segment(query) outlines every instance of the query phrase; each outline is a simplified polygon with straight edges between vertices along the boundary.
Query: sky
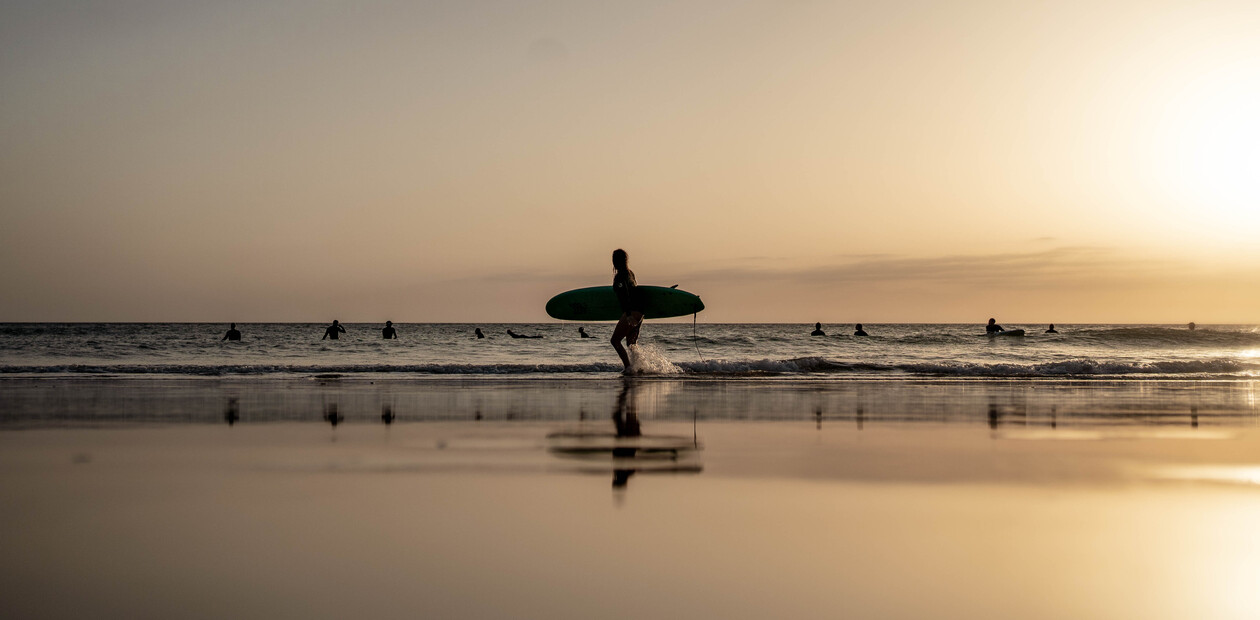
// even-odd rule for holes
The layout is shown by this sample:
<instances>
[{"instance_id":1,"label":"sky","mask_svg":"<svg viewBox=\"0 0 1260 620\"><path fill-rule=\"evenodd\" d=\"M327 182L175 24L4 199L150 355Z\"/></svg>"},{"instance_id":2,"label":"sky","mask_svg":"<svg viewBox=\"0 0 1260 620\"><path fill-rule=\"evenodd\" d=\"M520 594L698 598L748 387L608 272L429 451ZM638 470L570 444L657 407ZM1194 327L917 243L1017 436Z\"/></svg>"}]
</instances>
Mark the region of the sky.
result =
<instances>
[{"instance_id":1,"label":"sky","mask_svg":"<svg viewBox=\"0 0 1260 620\"><path fill-rule=\"evenodd\" d=\"M678 285L703 297L709 322L1052 322L1260 323L1260 12L1260 2L1095 2L576 2L78 1L0 3L0 321L309 321L524 322L546 320L544 302L565 289L611 283L610 251L625 247L640 284Z\"/></svg>"}]
</instances>

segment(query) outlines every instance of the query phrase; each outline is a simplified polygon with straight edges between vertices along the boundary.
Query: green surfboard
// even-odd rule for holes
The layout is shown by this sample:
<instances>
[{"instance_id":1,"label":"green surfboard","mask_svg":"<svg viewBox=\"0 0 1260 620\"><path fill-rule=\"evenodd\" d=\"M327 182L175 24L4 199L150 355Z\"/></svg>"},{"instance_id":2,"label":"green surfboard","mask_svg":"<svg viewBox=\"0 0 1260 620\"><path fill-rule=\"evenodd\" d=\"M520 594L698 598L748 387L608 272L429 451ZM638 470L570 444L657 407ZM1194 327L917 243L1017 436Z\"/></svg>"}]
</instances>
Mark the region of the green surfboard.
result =
<instances>
[{"instance_id":1,"label":"green surfboard","mask_svg":"<svg viewBox=\"0 0 1260 620\"><path fill-rule=\"evenodd\" d=\"M546 303L546 312L553 318L564 320L591 321L607 321L618 320L623 313L612 286L598 286L572 290L556 295ZM698 296L678 289L654 286L637 286L636 290L644 308L644 317L650 319L684 316L697 313L705 307Z\"/></svg>"}]
</instances>

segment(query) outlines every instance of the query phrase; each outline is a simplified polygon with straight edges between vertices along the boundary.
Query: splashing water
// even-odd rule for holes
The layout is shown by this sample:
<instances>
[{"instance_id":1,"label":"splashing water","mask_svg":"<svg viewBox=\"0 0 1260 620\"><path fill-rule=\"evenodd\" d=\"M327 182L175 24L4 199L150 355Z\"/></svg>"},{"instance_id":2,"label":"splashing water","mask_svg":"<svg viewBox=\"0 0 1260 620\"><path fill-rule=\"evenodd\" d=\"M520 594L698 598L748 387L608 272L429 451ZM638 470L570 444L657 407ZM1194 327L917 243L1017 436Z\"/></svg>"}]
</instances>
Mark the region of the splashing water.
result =
<instances>
[{"instance_id":1,"label":"splashing water","mask_svg":"<svg viewBox=\"0 0 1260 620\"><path fill-rule=\"evenodd\" d=\"M635 344L627 348L631 363L624 374L631 375L662 375L683 374L683 370L668 360L658 347L650 344Z\"/></svg>"}]
</instances>

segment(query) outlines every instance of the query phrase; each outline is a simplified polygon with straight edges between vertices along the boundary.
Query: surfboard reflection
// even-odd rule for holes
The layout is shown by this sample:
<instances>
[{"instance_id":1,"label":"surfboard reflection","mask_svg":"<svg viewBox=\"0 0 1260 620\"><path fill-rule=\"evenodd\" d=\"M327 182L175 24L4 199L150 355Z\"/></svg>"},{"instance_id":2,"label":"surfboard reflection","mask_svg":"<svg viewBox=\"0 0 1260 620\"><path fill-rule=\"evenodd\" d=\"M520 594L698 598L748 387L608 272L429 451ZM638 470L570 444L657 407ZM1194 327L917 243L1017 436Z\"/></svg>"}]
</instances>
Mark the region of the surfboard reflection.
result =
<instances>
[{"instance_id":1,"label":"surfboard reflection","mask_svg":"<svg viewBox=\"0 0 1260 620\"><path fill-rule=\"evenodd\" d=\"M558 457L607 464L591 471L608 471L604 467L610 464L612 472L612 488L623 491L632 476L641 473L697 474L704 470L698 459L700 445L696 436L674 435L645 435L642 431L639 416L639 398L645 384L633 378L624 378L612 415L613 432L574 430L553 432L547 436L549 452Z\"/></svg>"}]
</instances>

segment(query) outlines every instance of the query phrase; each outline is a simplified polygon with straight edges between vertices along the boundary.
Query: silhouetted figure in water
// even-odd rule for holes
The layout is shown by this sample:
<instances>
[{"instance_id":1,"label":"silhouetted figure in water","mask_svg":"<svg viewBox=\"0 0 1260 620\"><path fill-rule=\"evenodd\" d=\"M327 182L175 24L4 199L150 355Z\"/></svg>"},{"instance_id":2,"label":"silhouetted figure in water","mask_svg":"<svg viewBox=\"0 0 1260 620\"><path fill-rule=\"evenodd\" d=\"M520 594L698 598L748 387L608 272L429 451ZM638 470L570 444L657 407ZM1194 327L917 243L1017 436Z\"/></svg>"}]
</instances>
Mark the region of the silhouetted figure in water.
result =
<instances>
[{"instance_id":1,"label":"silhouetted figure in water","mask_svg":"<svg viewBox=\"0 0 1260 620\"><path fill-rule=\"evenodd\" d=\"M478 339L484 339L485 337L480 328L475 328L475 334Z\"/></svg>"},{"instance_id":2,"label":"silhouetted figure in water","mask_svg":"<svg viewBox=\"0 0 1260 620\"><path fill-rule=\"evenodd\" d=\"M327 327L321 340L327 339L338 340L340 333L346 333L346 330L341 326L337 320L334 320L331 326Z\"/></svg>"},{"instance_id":3,"label":"silhouetted figure in water","mask_svg":"<svg viewBox=\"0 0 1260 620\"><path fill-rule=\"evenodd\" d=\"M398 337L395 329L392 325L392 321L387 320L385 326L382 331L383 339L397 339Z\"/></svg>"},{"instance_id":4,"label":"silhouetted figure in water","mask_svg":"<svg viewBox=\"0 0 1260 620\"><path fill-rule=\"evenodd\" d=\"M821 328L821 322L815 324L815 329L811 332L811 336L826 336L825 332Z\"/></svg>"},{"instance_id":5,"label":"silhouetted figure in water","mask_svg":"<svg viewBox=\"0 0 1260 620\"><path fill-rule=\"evenodd\" d=\"M591 338L591 336L585 331L584 327L579 327L578 331L581 338L585 339L587 338Z\"/></svg>"},{"instance_id":6,"label":"silhouetted figure in water","mask_svg":"<svg viewBox=\"0 0 1260 620\"><path fill-rule=\"evenodd\" d=\"M239 413L238 398L230 398L226 407L224 416L226 423L230 426L234 425L240 418Z\"/></svg>"},{"instance_id":7,"label":"silhouetted figure in water","mask_svg":"<svg viewBox=\"0 0 1260 620\"><path fill-rule=\"evenodd\" d=\"M1197 326L1194 322L1190 322L1187 327L1189 331L1193 331L1195 330Z\"/></svg>"},{"instance_id":8,"label":"silhouetted figure in water","mask_svg":"<svg viewBox=\"0 0 1260 620\"><path fill-rule=\"evenodd\" d=\"M986 327L986 333L991 334L1004 332L1005 330L1003 327L997 324L994 318L990 318Z\"/></svg>"},{"instance_id":9,"label":"silhouetted figure in water","mask_svg":"<svg viewBox=\"0 0 1260 620\"><path fill-rule=\"evenodd\" d=\"M507 329L507 334L511 337L515 339L538 339L543 337L540 335L528 335L518 334L514 333L511 329Z\"/></svg>"},{"instance_id":10,"label":"silhouetted figure in water","mask_svg":"<svg viewBox=\"0 0 1260 620\"><path fill-rule=\"evenodd\" d=\"M1055 334L1059 333L1055 328L1054 324L1050 324L1048 328L1044 333L1049 334Z\"/></svg>"},{"instance_id":11,"label":"silhouetted figure in water","mask_svg":"<svg viewBox=\"0 0 1260 620\"><path fill-rule=\"evenodd\" d=\"M395 416L390 405L384 404L382 407L382 413L381 418L383 423L387 425L391 424L395 420Z\"/></svg>"},{"instance_id":12,"label":"silhouetted figure in water","mask_svg":"<svg viewBox=\"0 0 1260 620\"><path fill-rule=\"evenodd\" d=\"M230 328L222 339L221 341L241 341L241 334L236 328L235 323L231 323Z\"/></svg>"},{"instance_id":13,"label":"silhouetted figure in water","mask_svg":"<svg viewBox=\"0 0 1260 620\"><path fill-rule=\"evenodd\" d=\"M623 249L617 249L612 254L612 261L615 272L612 286L622 312L610 339L611 344L618 354L626 370L630 369L631 364L626 348L620 343L624 338L626 347L636 345L643 319L642 301L637 289L637 283L634 273L628 268L628 253Z\"/></svg>"},{"instance_id":14,"label":"silhouetted figure in water","mask_svg":"<svg viewBox=\"0 0 1260 620\"><path fill-rule=\"evenodd\" d=\"M868 336L868 333L863 330L862 324L856 324L855 329L854 336Z\"/></svg>"}]
</instances>

